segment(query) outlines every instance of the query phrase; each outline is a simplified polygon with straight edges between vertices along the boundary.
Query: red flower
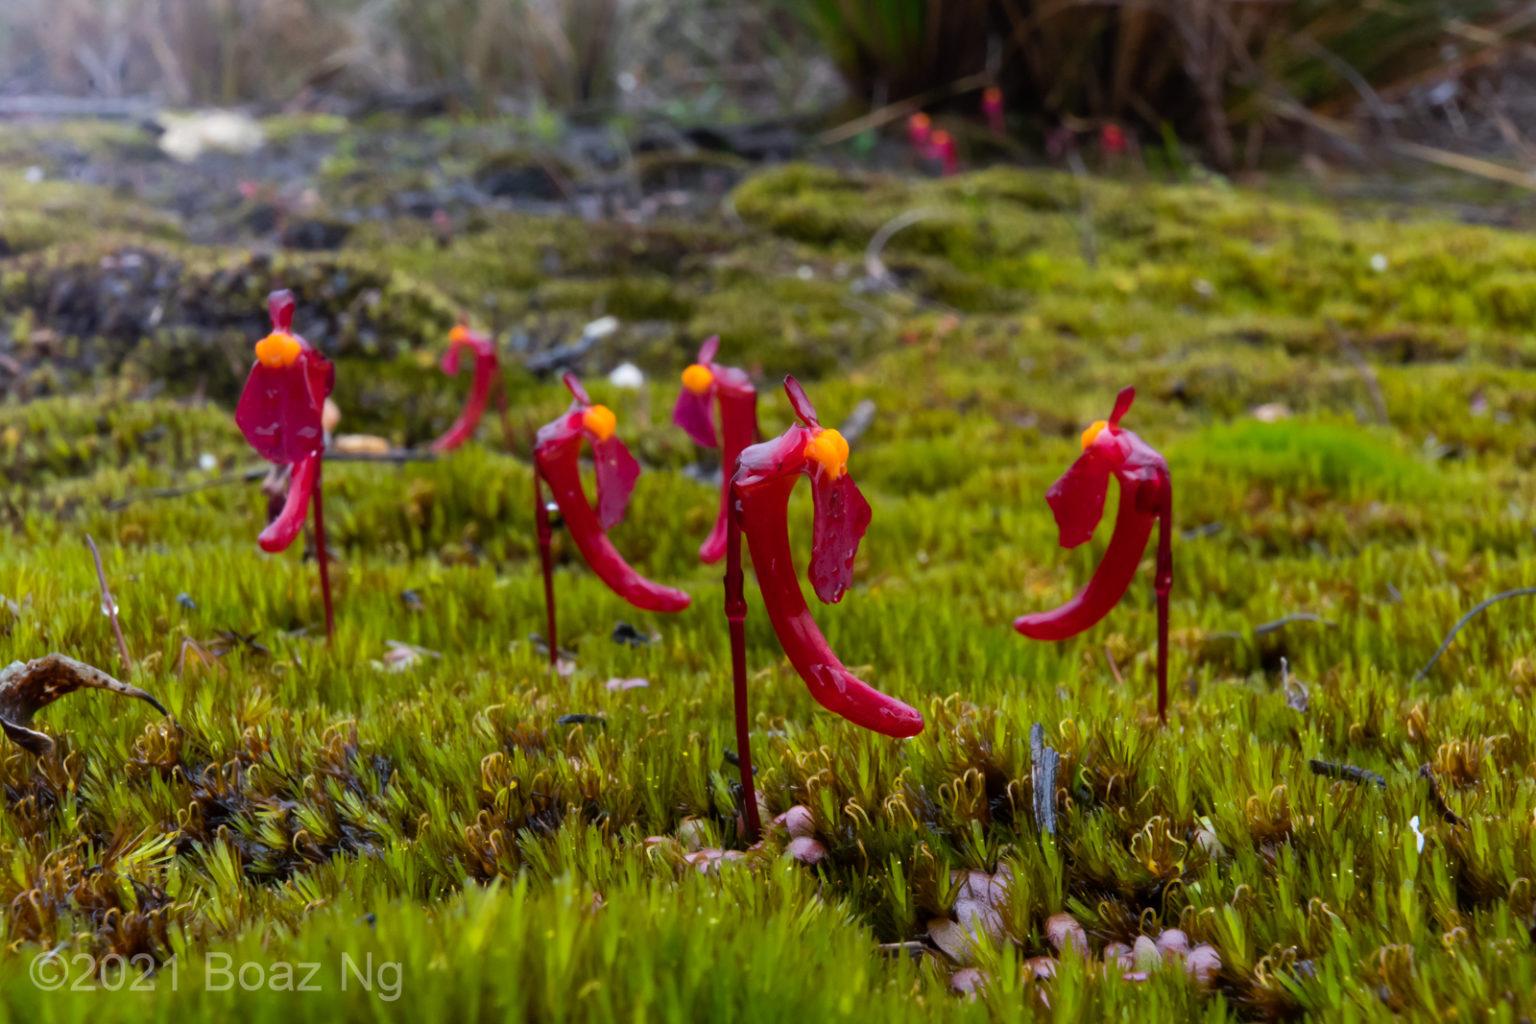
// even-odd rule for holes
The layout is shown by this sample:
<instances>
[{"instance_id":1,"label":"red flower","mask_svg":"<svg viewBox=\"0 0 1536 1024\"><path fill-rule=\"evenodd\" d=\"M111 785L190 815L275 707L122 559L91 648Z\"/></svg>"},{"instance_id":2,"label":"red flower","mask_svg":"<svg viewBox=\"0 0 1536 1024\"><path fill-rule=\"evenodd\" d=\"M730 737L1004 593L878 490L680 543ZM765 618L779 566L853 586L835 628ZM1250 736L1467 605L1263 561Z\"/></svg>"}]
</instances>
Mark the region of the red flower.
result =
<instances>
[{"instance_id":1,"label":"red flower","mask_svg":"<svg viewBox=\"0 0 1536 1024\"><path fill-rule=\"evenodd\" d=\"M1098 624L1124 596L1143 556L1155 522L1161 526L1154 583L1158 607L1158 718L1166 718L1168 597L1172 582L1171 525L1172 488L1165 458L1135 434L1118 426L1134 400L1134 387L1121 390L1109 420L1095 422L1082 435L1083 453L1046 493L1058 526L1061 547L1073 548L1090 539L1103 515L1110 476L1119 481L1120 503L1115 527L1108 549L1086 587L1065 604L1051 611L1016 618L1014 627L1026 637L1055 641L1070 638Z\"/></svg>"},{"instance_id":2,"label":"red flower","mask_svg":"<svg viewBox=\"0 0 1536 1024\"><path fill-rule=\"evenodd\" d=\"M730 482L738 458L743 450L757 441L756 391L745 372L713 362L720 340L717 335L706 340L700 348L697 361L685 369L682 375L682 389L673 410L673 421L701 446L713 448L721 445L722 485L721 504L715 525L699 551L701 561L713 564L725 554ZM718 400L723 447L717 438L711 400Z\"/></svg>"},{"instance_id":3,"label":"red flower","mask_svg":"<svg viewBox=\"0 0 1536 1024\"><path fill-rule=\"evenodd\" d=\"M850 584L855 553L871 519L871 509L847 469L849 446L838 430L821 427L811 404L794 377L787 377L784 385L800 423L791 426L780 438L748 448L742 455L732 483L736 516L748 545L769 616L785 652L819 704L859 725L890 736L905 737L921 732L923 721L917 710L876 691L851 674L833 652L811 618L794 574L788 539L787 506L794 485L803 475L811 479L814 514L808 577L817 596L825 603L839 603Z\"/></svg>"},{"instance_id":4,"label":"red flower","mask_svg":"<svg viewBox=\"0 0 1536 1024\"><path fill-rule=\"evenodd\" d=\"M931 144L932 126L932 119L927 113L918 112L909 116L907 120L907 131L909 143L919 158L926 159L930 156L929 148Z\"/></svg>"},{"instance_id":5,"label":"red flower","mask_svg":"<svg viewBox=\"0 0 1536 1024\"><path fill-rule=\"evenodd\" d=\"M334 384L334 367L302 337L290 332L296 303L291 292L285 290L272 293L267 300L273 331L255 345L256 359L237 405L236 422L253 448L263 457L277 464L293 464L322 452L325 442L322 425L322 407Z\"/></svg>"},{"instance_id":6,"label":"red flower","mask_svg":"<svg viewBox=\"0 0 1536 1024\"><path fill-rule=\"evenodd\" d=\"M537 490L539 478L547 482L572 538L591 569L616 593L640 609L662 612L677 612L687 607L691 599L686 593L651 582L628 565L605 534L622 519L639 473L639 465L616 434L616 416L605 406L593 404L577 378L568 372L563 380L575 399L570 409L538 431L534 451ZM579 453L583 438L591 443L596 471L597 501L595 510L587 500L580 478Z\"/></svg>"},{"instance_id":7,"label":"red flower","mask_svg":"<svg viewBox=\"0 0 1536 1024\"><path fill-rule=\"evenodd\" d=\"M483 416L490 396L499 379L499 359L493 339L473 331L462 323L452 329L449 336L449 347L444 354L441 364L444 373L453 376L458 375L462 351L467 348L472 351L474 360L473 375L470 392L460 416L446 432L432 443L431 449L436 452L451 451L469 440L474 434Z\"/></svg>"},{"instance_id":8,"label":"red flower","mask_svg":"<svg viewBox=\"0 0 1536 1024\"><path fill-rule=\"evenodd\" d=\"M236 408L236 423L252 447L268 461L292 467L285 504L258 537L262 549L277 553L289 547L301 531L312 501L315 509L317 549L328 636L333 628L327 556L324 538L321 469L324 448L323 407L334 386L334 366L304 339L291 331L295 302L291 291L273 291L267 302L273 330L255 346L256 358Z\"/></svg>"},{"instance_id":9,"label":"red flower","mask_svg":"<svg viewBox=\"0 0 1536 1024\"><path fill-rule=\"evenodd\" d=\"M834 653L810 615L794 573L788 535L787 508L793 488L802 475L810 477L814 510L809 578L818 597L827 604L840 601L850 583L855 553L871 519L871 510L847 469L849 446L838 430L820 427L814 408L794 377L785 377L785 389L799 421L777 439L748 447L742 454L732 481L725 589L726 611L731 635L737 734L745 814L750 836L759 832L751 765L746 702L745 603L740 536L745 534L767 613L784 652L818 703L858 725L892 737L912 737L923 729L923 717L915 709L878 691L854 676Z\"/></svg>"},{"instance_id":10,"label":"red flower","mask_svg":"<svg viewBox=\"0 0 1536 1024\"><path fill-rule=\"evenodd\" d=\"M959 169L959 161L955 140L949 132L942 130L933 132L931 143L931 156L939 163L942 175L946 177L956 175Z\"/></svg>"},{"instance_id":11,"label":"red flower","mask_svg":"<svg viewBox=\"0 0 1536 1024\"><path fill-rule=\"evenodd\" d=\"M1107 156L1123 156L1129 151L1129 141L1124 129L1118 124L1112 122L1103 125L1100 131L1100 147Z\"/></svg>"},{"instance_id":12,"label":"red flower","mask_svg":"<svg viewBox=\"0 0 1536 1024\"><path fill-rule=\"evenodd\" d=\"M1005 129L1004 100L1002 90L996 86L991 86L983 90L981 104L983 113L992 132L1000 135L1004 133Z\"/></svg>"}]
</instances>

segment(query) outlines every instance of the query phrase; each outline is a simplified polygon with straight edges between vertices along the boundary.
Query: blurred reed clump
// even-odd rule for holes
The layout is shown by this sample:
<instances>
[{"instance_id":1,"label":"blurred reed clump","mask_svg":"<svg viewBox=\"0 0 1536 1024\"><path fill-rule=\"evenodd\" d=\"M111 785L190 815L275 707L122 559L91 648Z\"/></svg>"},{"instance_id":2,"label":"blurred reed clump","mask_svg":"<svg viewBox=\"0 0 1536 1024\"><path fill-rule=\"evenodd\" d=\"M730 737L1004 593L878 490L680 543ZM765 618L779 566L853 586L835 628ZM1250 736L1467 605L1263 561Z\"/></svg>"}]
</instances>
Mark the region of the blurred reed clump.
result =
<instances>
[{"instance_id":1,"label":"blurred reed clump","mask_svg":"<svg viewBox=\"0 0 1536 1024\"><path fill-rule=\"evenodd\" d=\"M918 96L938 100L991 79L1005 88L1012 110L1037 119L1044 128L1076 119L1133 121L1204 142L1216 162L1230 165L1244 148L1255 152L1267 131L1286 123L1324 124L1318 117L1357 111L1378 119L1390 117L1393 105L1413 89L1496 63L1536 36L1536 9L1521 0L1393 0L1389 3L1330 0L779 0L819 37L856 95L876 104Z\"/></svg>"},{"instance_id":2,"label":"blurred reed clump","mask_svg":"<svg viewBox=\"0 0 1536 1024\"><path fill-rule=\"evenodd\" d=\"M284 104L316 95L369 99L393 93L434 93L451 106L490 112L509 99L565 110L656 107L684 101L692 109L715 113L743 102L765 111L803 106L809 93L837 84L830 70L819 74L808 65L825 63L793 15L772 5L714 0L8 0L0 6L0 93L35 92L109 97L148 96L179 104Z\"/></svg>"}]
</instances>

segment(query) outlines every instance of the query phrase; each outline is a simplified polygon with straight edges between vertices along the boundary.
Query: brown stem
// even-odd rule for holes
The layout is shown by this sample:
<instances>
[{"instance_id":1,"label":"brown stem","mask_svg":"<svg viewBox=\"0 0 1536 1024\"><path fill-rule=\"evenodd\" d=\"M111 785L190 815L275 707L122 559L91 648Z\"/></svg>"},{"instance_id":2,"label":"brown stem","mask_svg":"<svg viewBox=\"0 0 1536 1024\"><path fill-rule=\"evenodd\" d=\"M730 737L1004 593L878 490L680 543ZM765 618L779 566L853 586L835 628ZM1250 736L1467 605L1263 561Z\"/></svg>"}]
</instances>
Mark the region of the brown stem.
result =
<instances>
[{"instance_id":1,"label":"brown stem","mask_svg":"<svg viewBox=\"0 0 1536 1024\"><path fill-rule=\"evenodd\" d=\"M537 469L535 469L533 480L537 540L540 552L547 617L547 641L550 666L556 667L558 659L558 644L556 624L556 611L551 548L552 534L548 512L542 494L542 489Z\"/></svg>"},{"instance_id":2,"label":"brown stem","mask_svg":"<svg viewBox=\"0 0 1536 1024\"><path fill-rule=\"evenodd\" d=\"M116 601L110 590L99 551L93 538L88 533L84 539L92 554L99 582L102 608L109 618L126 675L131 675L133 671L133 660L120 625Z\"/></svg>"},{"instance_id":3,"label":"brown stem","mask_svg":"<svg viewBox=\"0 0 1536 1024\"><path fill-rule=\"evenodd\" d=\"M741 554L741 532L733 486L728 496L728 528L726 549L725 608L730 637L732 662L735 722L746 838L749 843L755 843L762 831L755 790L750 742L750 726L748 708L746 650L744 625L747 612Z\"/></svg>"},{"instance_id":4,"label":"brown stem","mask_svg":"<svg viewBox=\"0 0 1536 1024\"><path fill-rule=\"evenodd\" d=\"M315 518L314 526L318 565L324 611L327 643L332 642L334 635L334 616L329 574L329 559L324 522L323 505L323 458L316 469L316 476L313 503Z\"/></svg>"}]
</instances>

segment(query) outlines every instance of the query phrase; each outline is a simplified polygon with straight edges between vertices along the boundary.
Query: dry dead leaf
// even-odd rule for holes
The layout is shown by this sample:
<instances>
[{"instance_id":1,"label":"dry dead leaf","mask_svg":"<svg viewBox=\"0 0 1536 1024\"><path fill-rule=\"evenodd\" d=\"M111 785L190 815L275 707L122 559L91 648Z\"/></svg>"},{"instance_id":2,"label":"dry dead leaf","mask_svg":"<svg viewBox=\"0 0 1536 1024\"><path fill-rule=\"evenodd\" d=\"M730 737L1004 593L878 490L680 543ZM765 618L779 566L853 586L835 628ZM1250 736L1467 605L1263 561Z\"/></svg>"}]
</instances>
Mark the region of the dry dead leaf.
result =
<instances>
[{"instance_id":1,"label":"dry dead leaf","mask_svg":"<svg viewBox=\"0 0 1536 1024\"><path fill-rule=\"evenodd\" d=\"M38 757L50 755L56 745L49 735L27 728L37 712L58 699L80 689L99 689L144 701L166 716L170 714L154 697L142 690L119 681L98 669L60 654L51 654L24 663L15 661L0 672L0 727L11 740Z\"/></svg>"}]
</instances>

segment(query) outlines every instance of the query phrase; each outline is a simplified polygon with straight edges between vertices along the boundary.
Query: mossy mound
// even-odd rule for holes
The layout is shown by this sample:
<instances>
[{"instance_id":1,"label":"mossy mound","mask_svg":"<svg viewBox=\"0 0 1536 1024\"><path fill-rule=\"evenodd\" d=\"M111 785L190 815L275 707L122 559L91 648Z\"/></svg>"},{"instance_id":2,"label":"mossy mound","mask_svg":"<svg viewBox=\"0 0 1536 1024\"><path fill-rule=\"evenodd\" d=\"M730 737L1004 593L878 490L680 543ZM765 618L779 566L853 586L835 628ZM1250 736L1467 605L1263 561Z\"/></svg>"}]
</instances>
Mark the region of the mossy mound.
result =
<instances>
[{"instance_id":1,"label":"mossy mound","mask_svg":"<svg viewBox=\"0 0 1536 1024\"><path fill-rule=\"evenodd\" d=\"M82 533L99 541L141 685L172 709L174 721L77 694L38 716L60 751L47 761L0 746L1 1007L28 1021L233 1016L818 1019L1111 1019L1520 1017L1536 987L1536 729L1530 604L1493 604L1421 675L1447 628L1484 597L1536 584L1534 365L1520 297L1536 251L1525 236L1440 222L1393 221L1217 186L1129 184L1008 170L923 182L792 165L748 178L719 218L627 226L484 210L442 232L414 216L357 225L337 253L259 256L120 224L99 240L47 236L0 259L0 351L19 366L0 417L0 461L11 480L0 563L0 661L60 651L110 669L118 658ZM814 612L836 650L875 684L924 710L928 728L905 743L859 731L819 709L781 656L755 595L748 616L754 754L766 809L799 807L824 856L797 863L782 831L750 850L740 838L720 568L697 563L719 499L701 455L669 421L678 371L717 330L723 359L755 374L766 432L791 422L779 378L799 373L829 426L869 401L849 464L875 509L846 601ZM282 284L300 293L299 328L337 356L343 425L419 446L452 419L467 383L434 370L444 331L461 309L513 340L507 383L514 450L490 421L470 447L429 463L327 465L325 515L337 556L338 635L323 645L313 562L259 553L259 472L226 407L263 323L262 296ZM1043 492L1079 452L1078 435L1131 382L1139 392L1127 424L1168 455L1175 483L1174 689L1168 728L1151 716L1155 614L1149 567L1105 624L1061 645L1026 642L1008 624L1077 590L1104 542L1063 553ZM613 541L648 576L689 589L695 604L674 618L634 612L595 580L560 536L556 589L572 674L549 674L530 503L529 437L569 402L550 370L575 366L647 469ZM152 993L43 992L28 966L43 951L145 958ZM209 954L244 961L322 962L328 981L312 998L218 990ZM1177 927L1220 959L1202 979L1160 955L1121 969L1112 948ZM401 964L396 995L340 986L341 956ZM1054 790L1037 793L1029 733L1035 724L1061 761ZM1046 922L1064 911L1081 923L1092 955L1058 954ZM974 1001L949 992L962 965L983 972ZM598 316L622 321L607 339L570 348ZM623 360L646 372L639 389L603 379ZM809 498L792 503L797 553L808 539ZM1055 807L1055 835L1037 826L1037 797ZM985 934L953 942L960 920Z\"/></svg>"}]
</instances>

